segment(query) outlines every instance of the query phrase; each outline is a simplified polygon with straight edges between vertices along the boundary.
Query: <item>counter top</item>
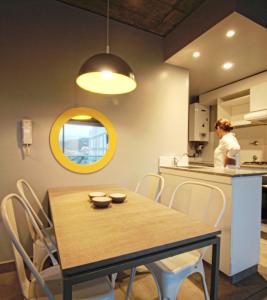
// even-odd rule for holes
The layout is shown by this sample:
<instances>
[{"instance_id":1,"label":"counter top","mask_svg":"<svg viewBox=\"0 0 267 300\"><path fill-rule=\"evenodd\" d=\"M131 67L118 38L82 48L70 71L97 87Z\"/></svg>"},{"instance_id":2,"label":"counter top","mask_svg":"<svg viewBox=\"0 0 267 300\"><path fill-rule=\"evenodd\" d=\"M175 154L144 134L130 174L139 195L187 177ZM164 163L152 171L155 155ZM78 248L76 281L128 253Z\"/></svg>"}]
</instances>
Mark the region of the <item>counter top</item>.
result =
<instances>
[{"instance_id":1,"label":"counter top","mask_svg":"<svg viewBox=\"0 0 267 300\"><path fill-rule=\"evenodd\" d=\"M167 166L163 166L159 167L161 168L184 171L202 173L214 175L218 175L222 176L233 177L250 176L261 175L267 174L267 170L255 170L243 168L237 169L219 169L212 167L198 165L194 164L195 165L183 166L176 166L178 167L172 166L173 167Z\"/></svg>"},{"instance_id":2,"label":"counter top","mask_svg":"<svg viewBox=\"0 0 267 300\"><path fill-rule=\"evenodd\" d=\"M253 169L266 171L267 174L267 165L253 164L243 164L245 163L241 164L241 169ZM215 165L211 162L205 161L190 161L189 163L190 165L194 165L205 166L212 167Z\"/></svg>"}]
</instances>

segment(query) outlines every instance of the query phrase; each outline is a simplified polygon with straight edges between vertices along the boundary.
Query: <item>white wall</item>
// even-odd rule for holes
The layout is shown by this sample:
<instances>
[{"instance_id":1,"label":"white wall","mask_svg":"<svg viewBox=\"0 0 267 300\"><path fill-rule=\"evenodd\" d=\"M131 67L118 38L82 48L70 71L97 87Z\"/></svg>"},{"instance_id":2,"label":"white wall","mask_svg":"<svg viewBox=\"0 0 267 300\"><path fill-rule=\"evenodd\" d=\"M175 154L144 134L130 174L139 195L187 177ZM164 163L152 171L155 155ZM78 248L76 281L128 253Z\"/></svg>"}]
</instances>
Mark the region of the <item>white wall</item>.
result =
<instances>
[{"instance_id":1,"label":"white wall","mask_svg":"<svg viewBox=\"0 0 267 300\"><path fill-rule=\"evenodd\" d=\"M0 77L0 128L1 144L0 167L0 198L9 193L15 191L16 180L22 177L28 179L42 200L47 201L47 188L59 186L101 184L115 183L132 189L139 178L146 172L157 172L157 156L187 152L188 97L188 72L163 63L162 40L156 36L113 21L111 21L111 51L125 59L132 67L136 74L138 85L137 89L128 95L112 96L103 96L85 92L77 87L74 80L80 66L91 55L105 50L105 18L83 11L53 0L1 1L0 6L1 72ZM49 147L49 134L52 123L61 112L73 106L86 106L94 108L102 112L112 121L117 132L118 143L114 158L103 170L90 174L76 174L64 169L54 158ZM32 157L22 160L20 145L19 122L24 116L33 120L33 136ZM12 259L12 254L0 219L0 235L1 239L0 262Z\"/></svg>"}]
</instances>

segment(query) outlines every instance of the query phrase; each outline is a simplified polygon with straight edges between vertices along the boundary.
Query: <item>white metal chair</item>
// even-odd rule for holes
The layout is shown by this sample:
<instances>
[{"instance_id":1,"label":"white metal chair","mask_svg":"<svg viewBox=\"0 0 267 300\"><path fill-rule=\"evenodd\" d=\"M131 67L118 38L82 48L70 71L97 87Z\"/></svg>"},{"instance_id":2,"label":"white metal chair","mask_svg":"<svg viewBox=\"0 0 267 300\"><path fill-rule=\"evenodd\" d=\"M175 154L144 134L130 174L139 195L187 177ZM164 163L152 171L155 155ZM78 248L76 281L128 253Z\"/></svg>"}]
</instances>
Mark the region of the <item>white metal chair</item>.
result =
<instances>
[{"instance_id":1,"label":"white metal chair","mask_svg":"<svg viewBox=\"0 0 267 300\"><path fill-rule=\"evenodd\" d=\"M175 188L169 204L169 208L174 208L186 214L195 219L211 225L217 228L224 214L226 203L225 196L222 190L215 186L199 182L187 181L180 184ZM184 279L194 273L200 273L205 295L205 299L209 300L209 295L206 283L203 263L203 259L208 247L206 247L201 249L184 253L171 257L146 265L156 281L160 299L165 300L175 300L179 289ZM128 299L135 275L135 269L133 269L131 275L126 295L126 299Z\"/></svg>"},{"instance_id":2,"label":"white metal chair","mask_svg":"<svg viewBox=\"0 0 267 300\"><path fill-rule=\"evenodd\" d=\"M38 271L30 259L24 248L20 242L13 204L16 202L22 207L33 225L36 234L40 239L41 235L41 232L30 210L21 197L15 194L8 194L3 200L1 204L1 213L4 225L12 244L18 276L24 299L29 300L51 300L62 299L62 278L60 269L58 265L46 269L40 272ZM110 281L106 277L85 282L74 286L73 291L73 299L78 300L114 300L114 291L111 286ZM24 263L25 263L32 275L31 280L27 277ZM48 247L46 247L47 253L51 256L53 256Z\"/></svg>"},{"instance_id":3,"label":"white metal chair","mask_svg":"<svg viewBox=\"0 0 267 300\"><path fill-rule=\"evenodd\" d=\"M163 191L165 182L163 177L157 174L151 173L147 173L149 174L144 175L142 179L137 183L135 190L135 192L143 195L151 199L155 202L159 202L160 197ZM126 295L126 299L129 299L128 298L133 280L134 280L137 268L133 268L131 269L130 282L127 291ZM114 287L114 282L116 278L113 274L112 281Z\"/></svg>"},{"instance_id":4,"label":"white metal chair","mask_svg":"<svg viewBox=\"0 0 267 300\"><path fill-rule=\"evenodd\" d=\"M28 207L36 222L40 229L51 252L55 252L57 251L55 238L53 224L43 208L41 203L33 189L27 181L23 179L19 179L17 182L17 187L21 196ZM26 216L27 222L31 236L33 240L33 262L39 271L43 269L44 263L47 257L47 253L46 248L43 242L36 236L36 232L30 219ZM48 224L48 227L46 227L31 203L26 195L28 191L31 198L35 203L40 211L42 216Z\"/></svg>"},{"instance_id":5,"label":"white metal chair","mask_svg":"<svg viewBox=\"0 0 267 300\"><path fill-rule=\"evenodd\" d=\"M149 198L154 200L155 202L159 202L160 197L162 193L164 186L164 178L158 174L148 173L138 182L136 188L135 187L135 192L143 195Z\"/></svg>"},{"instance_id":6,"label":"white metal chair","mask_svg":"<svg viewBox=\"0 0 267 300\"><path fill-rule=\"evenodd\" d=\"M29 206L30 209L33 215L36 219L37 224L39 225L40 229L50 235L54 235L53 228L53 224L51 220L48 216L43 207L39 199L33 189L28 182L24 179L19 179L17 182L17 187L19 191L20 194ZM36 218L37 214L39 213L34 210L33 206L29 200L26 195L26 194L27 189L30 194L32 200L34 200L34 201L41 213L41 214L45 220L48 224L48 227L44 225L40 218Z\"/></svg>"},{"instance_id":7,"label":"white metal chair","mask_svg":"<svg viewBox=\"0 0 267 300\"><path fill-rule=\"evenodd\" d=\"M148 173L148 174L144 175L140 181L138 182L134 191L135 192L143 195L155 201L155 202L159 202L160 197L162 193L164 186L164 178L158 174ZM117 277L117 273L113 274L112 274L111 278L112 286L115 287L115 282ZM131 272L131 277L134 271L134 273L136 273L136 268L133 268Z\"/></svg>"}]
</instances>

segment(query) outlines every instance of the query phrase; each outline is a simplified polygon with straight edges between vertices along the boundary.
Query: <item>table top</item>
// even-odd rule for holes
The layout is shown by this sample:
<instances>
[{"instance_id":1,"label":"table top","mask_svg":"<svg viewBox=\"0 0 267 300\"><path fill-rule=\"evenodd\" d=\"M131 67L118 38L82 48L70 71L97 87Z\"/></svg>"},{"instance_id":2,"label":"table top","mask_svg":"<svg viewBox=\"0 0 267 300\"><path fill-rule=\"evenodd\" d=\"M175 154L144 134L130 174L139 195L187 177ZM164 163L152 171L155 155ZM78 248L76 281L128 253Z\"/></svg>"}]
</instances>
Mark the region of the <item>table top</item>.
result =
<instances>
[{"instance_id":1,"label":"table top","mask_svg":"<svg viewBox=\"0 0 267 300\"><path fill-rule=\"evenodd\" d=\"M74 272L85 265L87 270L92 270L119 261L121 262L132 257L137 257L178 246L182 246L190 242L198 241L210 237L215 236L221 232L215 229L211 226L189 218L188 216L160 204L155 203L149 199L124 188L111 186L89 186L85 187L70 187L49 189L49 200L51 212L55 230L55 233L61 267L63 272ZM94 191L102 191L108 194L117 192L127 194L126 202L119 204L112 203L110 207L105 209L95 208L89 201L88 194Z\"/></svg>"}]
</instances>

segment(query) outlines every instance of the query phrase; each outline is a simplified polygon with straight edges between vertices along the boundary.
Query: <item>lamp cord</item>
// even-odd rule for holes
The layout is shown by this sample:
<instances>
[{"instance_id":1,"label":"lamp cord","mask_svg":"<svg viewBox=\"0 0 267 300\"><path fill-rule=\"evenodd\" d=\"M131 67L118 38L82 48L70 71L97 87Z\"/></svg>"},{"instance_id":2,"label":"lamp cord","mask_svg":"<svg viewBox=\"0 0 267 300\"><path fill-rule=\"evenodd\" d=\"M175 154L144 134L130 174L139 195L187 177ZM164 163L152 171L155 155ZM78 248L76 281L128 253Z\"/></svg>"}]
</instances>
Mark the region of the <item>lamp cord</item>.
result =
<instances>
[{"instance_id":1,"label":"lamp cord","mask_svg":"<svg viewBox=\"0 0 267 300\"><path fill-rule=\"evenodd\" d=\"M107 29L106 44L106 53L110 53L109 38L109 0L107 0Z\"/></svg>"}]
</instances>

